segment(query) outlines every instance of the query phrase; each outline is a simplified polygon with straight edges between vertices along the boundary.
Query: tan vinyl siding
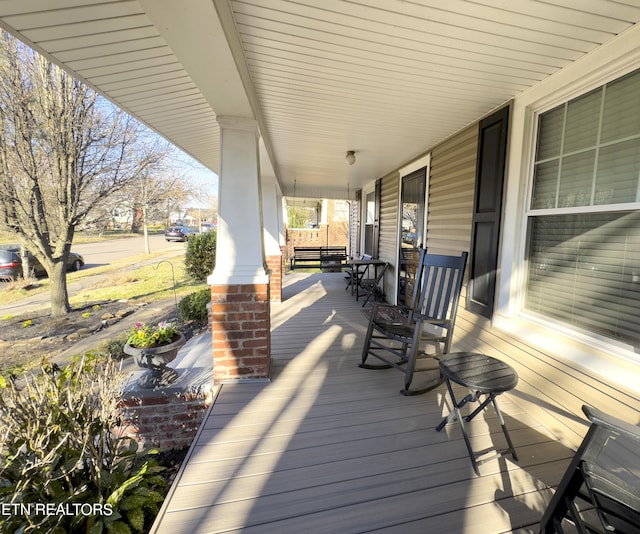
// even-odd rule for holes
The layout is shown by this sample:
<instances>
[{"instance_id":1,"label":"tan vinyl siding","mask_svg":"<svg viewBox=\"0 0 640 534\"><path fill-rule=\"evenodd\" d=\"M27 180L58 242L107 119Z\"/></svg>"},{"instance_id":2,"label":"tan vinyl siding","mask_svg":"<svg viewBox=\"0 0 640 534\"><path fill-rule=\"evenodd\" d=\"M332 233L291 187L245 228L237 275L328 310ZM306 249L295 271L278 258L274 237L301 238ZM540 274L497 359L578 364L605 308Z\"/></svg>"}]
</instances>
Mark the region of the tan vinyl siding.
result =
<instances>
[{"instance_id":1,"label":"tan vinyl siding","mask_svg":"<svg viewBox=\"0 0 640 534\"><path fill-rule=\"evenodd\" d=\"M574 363L568 361L559 354L543 351L507 332L492 327L489 320L468 311L461 305L458 312L453 347L454 351L478 351L497 357L513 366L519 374L519 383L514 393L514 399L525 411L538 420L544 420L547 427L564 444L573 448L578 446L587 429L585 418L581 411L582 404L587 404L635 424L639 423L640 405L640 392L627 390L615 384L611 384L601 377ZM621 360L611 363L617 366L626 365Z\"/></svg>"},{"instance_id":2,"label":"tan vinyl siding","mask_svg":"<svg viewBox=\"0 0 640 534\"><path fill-rule=\"evenodd\" d=\"M538 421L544 420L549 429L565 444L574 448L578 446L588 428L580 406L587 404L638 425L640 410L640 391L633 391L610 382L577 363L569 361L560 351L540 348L518 336L517 327L508 331L494 327L489 320L464 309L464 288L454 335L453 351L478 351L497 357L511 364L519 373L519 383L513 394L513 400ZM474 124L432 149L428 197L427 232L427 247L431 253L458 254L470 246L478 135L478 125ZM380 237L380 257L395 264L397 251L398 175L392 174L383 179ZM634 366L630 363L585 347L585 356L604 359L617 367ZM395 285L395 270L386 280L389 299L391 284ZM522 328L529 330L533 327L523 323ZM629 367L629 372L637 372Z\"/></svg>"},{"instance_id":3,"label":"tan vinyl siding","mask_svg":"<svg viewBox=\"0 0 640 534\"><path fill-rule=\"evenodd\" d=\"M381 188L380 226L379 241L379 259L389 262L391 265L386 274L385 285L385 292L387 296L387 300L392 300L392 297L395 293L396 280L397 276L395 265L397 263L398 249L397 239L398 235L399 183L399 177L398 173L392 173L382 178Z\"/></svg>"},{"instance_id":4,"label":"tan vinyl siding","mask_svg":"<svg viewBox=\"0 0 640 534\"><path fill-rule=\"evenodd\" d=\"M474 124L433 149L431 157L431 168L429 181L427 227L427 250L432 253L449 254L458 254L462 251L469 251L473 206L478 129L478 125Z\"/></svg>"},{"instance_id":5,"label":"tan vinyl siding","mask_svg":"<svg viewBox=\"0 0 640 534\"><path fill-rule=\"evenodd\" d=\"M511 364L517 370L520 380L513 399L534 417L546 421L549 428L565 444L572 447L578 446L587 428L581 410L582 404L587 404L637 424L640 411L640 392L628 390L608 383L601 377L549 350L542 350L522 340L515 334L493 327L491 321L464 309L464 295L459 308L454 339L453 351L478 351L497 357ZM432 253L457 254L463 250L469 250L473 207L478 125L474 124L432 150L428 216L427 247ZM616 361L611 364L618 366L625 363Z\"/></svg>"}]
</instances>

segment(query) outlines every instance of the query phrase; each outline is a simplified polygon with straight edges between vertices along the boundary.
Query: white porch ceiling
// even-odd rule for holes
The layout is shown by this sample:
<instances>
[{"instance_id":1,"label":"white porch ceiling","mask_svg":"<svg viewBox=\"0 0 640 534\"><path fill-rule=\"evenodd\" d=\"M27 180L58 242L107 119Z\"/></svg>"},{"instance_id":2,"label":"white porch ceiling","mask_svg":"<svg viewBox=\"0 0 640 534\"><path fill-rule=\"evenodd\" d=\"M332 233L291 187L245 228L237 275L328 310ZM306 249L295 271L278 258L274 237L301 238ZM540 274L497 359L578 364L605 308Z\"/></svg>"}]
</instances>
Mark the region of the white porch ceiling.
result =
<instances>
[{"instance_id":1,"label":"white porch ceiling","mask_svg":"<svg viewBox=\"0 0 640 534\"><path fill-rule=\"evenodd\" d=\"M630 0L272 0L0 0L0 24L74 74L217 173L220 141L216 113L256 117L271 165L285 194L292 195L295 182L298 196L341 196L411 161L439 142L640 21L640 1ZM347 149L356 151L357 163L349 167L344 159Z\"/></svg>"}]
</instances>

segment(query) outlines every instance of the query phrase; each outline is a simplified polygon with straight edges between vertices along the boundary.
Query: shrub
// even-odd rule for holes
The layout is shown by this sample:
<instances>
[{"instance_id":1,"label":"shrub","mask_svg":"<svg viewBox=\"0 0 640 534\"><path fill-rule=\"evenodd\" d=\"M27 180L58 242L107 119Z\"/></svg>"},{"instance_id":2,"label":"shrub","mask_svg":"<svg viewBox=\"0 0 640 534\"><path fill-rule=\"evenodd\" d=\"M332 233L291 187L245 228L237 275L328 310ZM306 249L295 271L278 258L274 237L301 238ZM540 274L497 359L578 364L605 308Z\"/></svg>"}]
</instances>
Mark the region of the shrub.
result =
<instances>
[{"instance_id":1,"label":"shrub","mask_svg":"<svg viewBox=\"0 0 640 534\"><path fill-rule=\"evenodd\" d=\"M0 532L144 532L148 530L162 500L165 482L158 472L162 469L149 456L138 454L137 443L116 433L120 425L118 407L125 375L118 372L114 360L96 355L84 355L63 369L43 367L41 373L28 379L23 390L18 390L10 381L0 394L0 505L11 507L13 513L0 516Z\"/></svg>"},{"instance_id":2,"label":"shrub","mask_svg":"<svg viewBox=\"0 0 640 534\"><path fill-rule=\"evenodd\" d=\"M207 305L211 299L211 290L207 288L188 295L181 300L179 304L179 310L181 317L185 320L192 320L202 322L206 322L208 319L208 314Z\"/></svg>"},{"instance_id":3,"label":"shrub","mask_svg":"<svg viewBox=\"0 0 640 534\"><path fill-rule=\"evenodd\" d=\"M99 345L98 350L102 353L107 355L112 358L117 360L125 358L127 356L124 352L124 346L127 341L127 336L124 334L108 340Z\"/></svg>"},{"instance_id":4,"label":"shrub","mask_svg":"<svg viewBox=\"0 0 640 534\"><path fill-rule=\"evenodd\" d=\"M213 271L215 265L216 251L216 240L217 232L214 230L207 232L192 236L188 241L185 259L185 269L188 274L197 281L204 282Z\"/></svg>"}]
</instances>

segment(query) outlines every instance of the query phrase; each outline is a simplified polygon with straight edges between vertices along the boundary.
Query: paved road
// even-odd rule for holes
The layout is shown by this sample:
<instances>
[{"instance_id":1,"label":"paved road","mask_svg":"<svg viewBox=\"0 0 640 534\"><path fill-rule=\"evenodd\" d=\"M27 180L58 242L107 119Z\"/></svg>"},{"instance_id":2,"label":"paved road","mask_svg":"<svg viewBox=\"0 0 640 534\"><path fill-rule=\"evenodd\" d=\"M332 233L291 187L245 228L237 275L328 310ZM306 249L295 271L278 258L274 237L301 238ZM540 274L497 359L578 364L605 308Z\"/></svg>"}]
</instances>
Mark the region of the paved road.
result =
<instances>
[{"instance_id":1,"label":"paved road","mask_svg":"<svg viewBox=\"0 0 640 534\"><path fill-rule=\"evenodd\" d=\"M119 260L138 255L144 252L144 237L136 237L104 241L100 242L73 245L72 250L79 253L84 257L86 269L103 265L107 265ZM185 251L185 244L180 242L165 242L163 235L149 235L149 247L151 253L166 250L168 251L175 250Z\"/></svg>"},{"instance_id":2,"label":"paved road","mask_svg":"<svg viewBox=\"0 0 640 534\"><path fill-rule=\"evenodd\" d=\"M86 264L82 271L89 271L93 268L111 264L117 261L138 256L144 252L144 241L142 236L138 237L75 245L71 249L83 255ZM150 264L158 263L164 259L174 258L178 256L183 256L186 248L185 243L177 242L165 242L163 235L150 236L150 252L165 252L160 256L154 256L150 259L140 258L134 263L132 259L131 270ZM7 305L0 306L0 315L19 315L33 311L44 310L50 306L50 292L44 292ZM107 274L84 277L75 282L68 284L68 290L70 298L85 287L96 283L97 279L111 275Z\"/></svg>"}]
</instances>

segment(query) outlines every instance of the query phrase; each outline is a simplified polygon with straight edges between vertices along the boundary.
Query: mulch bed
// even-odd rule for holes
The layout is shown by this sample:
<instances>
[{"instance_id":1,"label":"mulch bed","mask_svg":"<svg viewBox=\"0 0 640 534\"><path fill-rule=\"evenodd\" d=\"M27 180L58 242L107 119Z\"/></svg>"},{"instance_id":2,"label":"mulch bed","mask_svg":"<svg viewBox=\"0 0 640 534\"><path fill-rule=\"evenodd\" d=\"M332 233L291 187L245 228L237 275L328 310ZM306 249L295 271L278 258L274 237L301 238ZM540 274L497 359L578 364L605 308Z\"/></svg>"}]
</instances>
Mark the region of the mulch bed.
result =
<instances>
[{"instance_id":1,"label":"mulch bed","mask_svg":"<svg viewBox=\"0 0 640 534\"><path fill-rule=\"evenodd\" d=\"M167 490L175 479L188 452L189 447L184 447L182 448L177 448L161 451L153 457L157 463L166 468L161 474L167 482Z\"/></svg>"}]
</instances>

